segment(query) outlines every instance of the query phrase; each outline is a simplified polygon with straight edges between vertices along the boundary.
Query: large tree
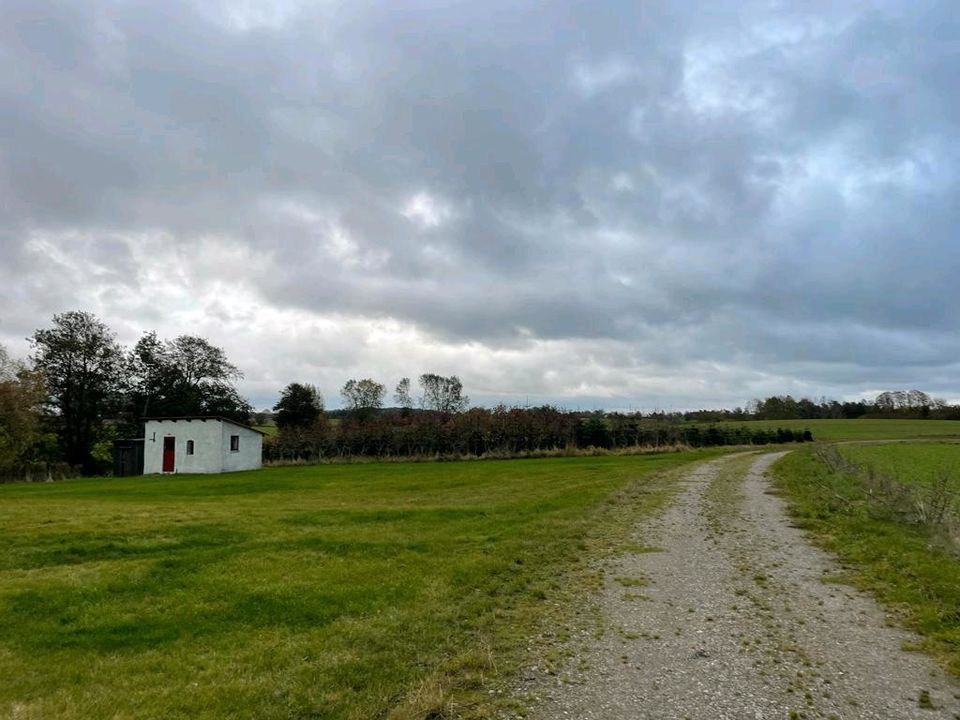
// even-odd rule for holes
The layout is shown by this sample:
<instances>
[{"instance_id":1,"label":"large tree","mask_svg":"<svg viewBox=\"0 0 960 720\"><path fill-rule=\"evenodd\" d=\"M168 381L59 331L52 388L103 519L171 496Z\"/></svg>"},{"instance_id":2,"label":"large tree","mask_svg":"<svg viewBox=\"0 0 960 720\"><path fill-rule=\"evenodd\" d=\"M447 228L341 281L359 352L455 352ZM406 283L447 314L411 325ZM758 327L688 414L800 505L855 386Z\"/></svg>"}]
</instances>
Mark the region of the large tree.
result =
<instances>
[{"instance_id":1,"label":"large tree","mask_svg":"<svg viewBox=\"0 0 960 720\"><path fill-rule=\"evenodd\" d=\"M469 406L469 398L463 394L463 386L459 378L455 375L447 377L429 373L420 375L419 382L422 389L421 404L423 408L440 412L449 413L461 412Z\"/></svg>"},{"instance_id":2,"label":"large tree","mask_svg":"<svg viewBox=\"0 0 960 720\"><path fill-rule=\"evenodd\" d=\"M241 422L248 422L252 407L238 392L232 383L243 376L236 366L229 362L224 351L200 337L184 335L171 340L160 341L154 332L148 332L138 341L130 354L129 361L133 383L131 398L135 415L139 417L159 416L219 415Z\"/></svg>"},{"instance_id":3,"label":"large tree","mask_svg":"<svg viewBox=\"0 0 960 720\"><path fill-rule=\"evenodd\" d=\"M40 406L44 397L42 381L38 373L29 370L20 363L11 361L4 348L0 345L0 474L7 468L14 468L28 457L40 439Z\"/></svg>"},{"instance_id":4,"label":"large tree","mask_svg":"<svg viewBox=\"0 0 960 720\"><path fill-rule=\"evenodd\" d=\"M30 339L34 351L32 357L33 366L43 379L47 394L46 403L52 414L60 444L66 460L89 474L98 470L91 453L93 446L102 436L103 420L117 410L126 378L123 353L113 334L104 323L88 312L73 311L53 316L52 328L37 330Z\"/></svg>"},{"instance_id":5,"label":"large tree","mask_svg":"<svg viewBox=\"0 0 960 720\"><path fill-rule=\"evenodd\" d=\"M269 441L269 450L280 457L290 459L316 460L323 455L328 438L328 428L323 407L323 397L314 385L300 383L291 383L282 390L280 399L274 407L276 424L279 430L278 435Z\"/></svg>"},{"instance_id":6,"label":"large tree","mask_svg":"<svg viewBox=\"0 0 960 720\"><path fill-rule=\"evenodd\" d=\"M409 415L413 405L413 401L410 393L411 385L409 377L403 377L398 383L395 389L394 396L394 400L401 409L401 414L405 417Z\"/></svg>"},{"instance_id":7,"label":"large tree","mask_svg":"<svg viewBox=\"0 0 960 720\"><path fill-rule=\"evenodd\" d=\"M358 420L366 420L382 407L386 389L384 385L371 379L366 378L361 380L351 379L341 388L341 394L344 400L345 406Z\"/></svg>"},{"instance_id":8,"label":"large tree","mask_svg":"<svg viewBox=\"0 0 960 720\"><path fill-rule=\"evenodd\" d=\"M290 428L307 428L313 425L323 412L323 397L314 385L293 382L283 389L279 400L273 409L276 413L275 418L276 425L282 430Z\"/></svg>"}]
</instances>

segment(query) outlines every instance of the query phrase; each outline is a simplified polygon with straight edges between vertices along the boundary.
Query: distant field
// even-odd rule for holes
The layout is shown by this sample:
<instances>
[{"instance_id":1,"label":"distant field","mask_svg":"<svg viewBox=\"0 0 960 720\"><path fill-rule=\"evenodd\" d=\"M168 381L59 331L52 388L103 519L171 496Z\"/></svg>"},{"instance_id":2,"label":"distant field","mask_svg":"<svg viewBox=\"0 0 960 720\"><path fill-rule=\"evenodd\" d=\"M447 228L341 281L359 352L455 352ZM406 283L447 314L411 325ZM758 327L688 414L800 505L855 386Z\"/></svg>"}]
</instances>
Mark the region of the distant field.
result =
<instances>
[{"instance_id":1,"label":"distant field","mask_svg":"<svg viewBox=\"0 0 960 720\"><path fill-rule=\"evenodd\" d=\"M771 429L781 427L796 430L810 429L815 440L831 442L838 441L906 439L949 437L960 437L960 421L942 420L857 419L819 419L817 420L769 420L738 422L733 424Z\"/></svg>"},{"instance_id":2,"label":"distant field","mask_svg":"<svg viewBox=\"0 0 960 720\"><path fill-rule=\"evenodd\" d=\"M710 454L689 454L434 464L384 464L280 468L226 475L79 480L52 484L0 486L0 718L296 718L405 719L429 716L451 688L467 692L509 665L502 654L558 603L558 578L587 553L589 534L610 526L599 518L626 504L604 502L613 493L635 486L631 509L654 507L646 476Z\"/></svg>"},{"instance_id":3,"label":"distant field","mask_svg":"<svg viewBox=\"0 0 960 720\"><path fill-rule=\"evenodd\" d=\"M278 427L275 425L254 425L254 429L258 430L269 436L278 435Z\"/></svg>"}]
</instances>

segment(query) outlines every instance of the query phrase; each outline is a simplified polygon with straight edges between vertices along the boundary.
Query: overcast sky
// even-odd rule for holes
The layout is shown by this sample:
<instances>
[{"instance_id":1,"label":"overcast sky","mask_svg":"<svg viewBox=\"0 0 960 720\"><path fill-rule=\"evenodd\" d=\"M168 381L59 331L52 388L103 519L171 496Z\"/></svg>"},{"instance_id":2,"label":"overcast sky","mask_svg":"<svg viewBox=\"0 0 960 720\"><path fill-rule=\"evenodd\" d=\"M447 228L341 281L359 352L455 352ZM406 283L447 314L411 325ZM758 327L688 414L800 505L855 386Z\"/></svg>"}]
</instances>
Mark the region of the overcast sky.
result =
<instances>
[{"instance_id":1,"label":"overcast sky","mask_svg":"<svg viewBox=\"0 0 960 720\"><path fill-rule=\"evenodd\" d=\"M315 382L335 408L345 379L370 376L392 387L402 375L457 373L476 403L557 403L565 407L654 408L732 407L772 393L847 398L912 387L952 399L960 397L960 19L955 2L720 2L327 1L0 0L0 341L14 356L27 356L26 336L66 309L92 310L131 345L143 331L201 335L222 346L246 374L240 388L259 407L270 406L288 381Z\"/></svg>"}]
</instances>

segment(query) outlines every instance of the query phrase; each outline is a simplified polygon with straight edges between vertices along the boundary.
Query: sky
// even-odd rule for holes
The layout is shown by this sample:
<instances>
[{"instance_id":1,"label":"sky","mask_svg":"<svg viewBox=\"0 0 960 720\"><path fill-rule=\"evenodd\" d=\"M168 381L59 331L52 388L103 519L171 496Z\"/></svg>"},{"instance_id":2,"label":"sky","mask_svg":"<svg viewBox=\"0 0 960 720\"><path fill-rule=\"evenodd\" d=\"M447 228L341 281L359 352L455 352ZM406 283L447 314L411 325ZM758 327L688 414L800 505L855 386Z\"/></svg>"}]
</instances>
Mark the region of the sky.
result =
<instances>
[{"instance_id":1,"label":"sky","mask_svg":"<svg viewBox=\"0 0 960 720\"><path fill-rule=\"evenodd\" d=\"M61 311L93 311L129 346L144 332L201 335L223 348L245 375L238 388L258 407L269 407L289 381L314 383L334 408L347 378L373 377L392 389L401 376L457 373L475 404L556 404L566 408L673 409L732 407L772 394L853 399L892 389L917 388L946 399L960 399L960 19L953 2L612 1L608 2L199 0L0 0L0 342L13 356L28 356L27 337Z\"/></svg>"}]
</instances>

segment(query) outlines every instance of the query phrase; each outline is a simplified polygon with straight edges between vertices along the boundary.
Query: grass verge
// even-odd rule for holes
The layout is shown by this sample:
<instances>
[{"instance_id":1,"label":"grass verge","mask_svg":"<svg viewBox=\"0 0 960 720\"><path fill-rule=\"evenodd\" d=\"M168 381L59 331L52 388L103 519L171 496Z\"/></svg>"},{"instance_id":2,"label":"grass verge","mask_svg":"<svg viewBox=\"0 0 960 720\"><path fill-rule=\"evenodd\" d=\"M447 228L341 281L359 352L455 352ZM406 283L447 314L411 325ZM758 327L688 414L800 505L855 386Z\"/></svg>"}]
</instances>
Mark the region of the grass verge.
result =
<instances>
[{"instance_id":1,"label":"grass verge","mask_svg":"<svg viewBox=\"0 0 960 720\"><path fill-rule=\"evenodd\" d=\"M956 676L960 673L960 559L943 544L936 528L902 520L903 516L885 500L870 492L859 475L831 470L817 455L812 447L791 452L773 467L776 485L784 494L793 517L820 545L838 556L849 569L839 579L871 593L894 613L902 624L920 633L924 638L919 648L935 657L940 664ZM908 448L907 452L917 452L912 446L898 445L887 448L884 453L897 451L893 448Z\"/></svg>"},{"instance_id":2,"label":"grass verge","mask_svg":"<svg viewBox=\"0 0 960 720\"><path fill-rule=\"evenodd\" d=\"M592 559L626 541L633 515L660 507L671 491L657 473L718 453L698 452L630 457L605 457L446 464L396 464L279 468L217 476L104 479L0 487L0 716L27 718L344 718L349 719L487 718L504 704L490 689L524 658L530 635L558 632L573 594L597 578Z\"/></svg>"}]
</instances>

